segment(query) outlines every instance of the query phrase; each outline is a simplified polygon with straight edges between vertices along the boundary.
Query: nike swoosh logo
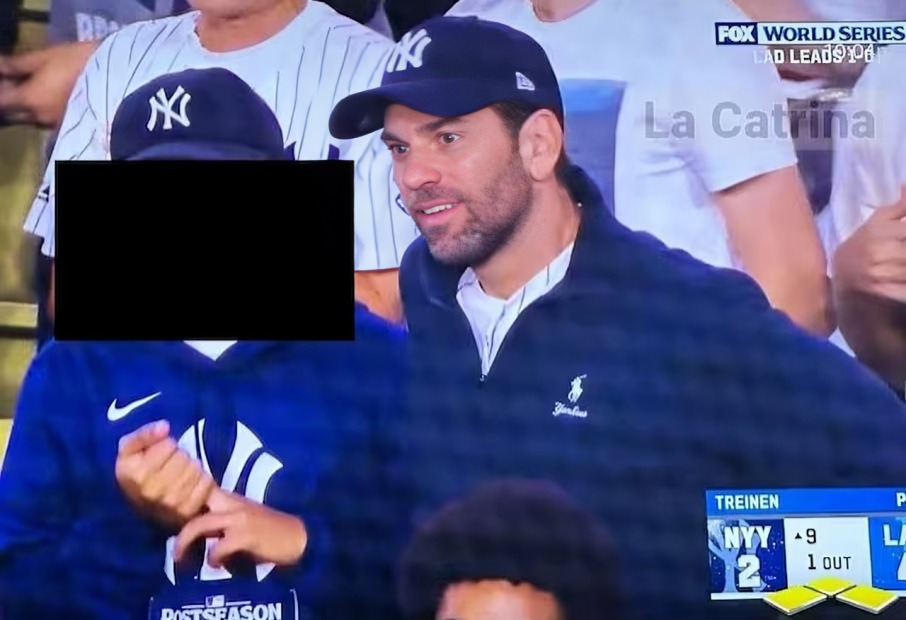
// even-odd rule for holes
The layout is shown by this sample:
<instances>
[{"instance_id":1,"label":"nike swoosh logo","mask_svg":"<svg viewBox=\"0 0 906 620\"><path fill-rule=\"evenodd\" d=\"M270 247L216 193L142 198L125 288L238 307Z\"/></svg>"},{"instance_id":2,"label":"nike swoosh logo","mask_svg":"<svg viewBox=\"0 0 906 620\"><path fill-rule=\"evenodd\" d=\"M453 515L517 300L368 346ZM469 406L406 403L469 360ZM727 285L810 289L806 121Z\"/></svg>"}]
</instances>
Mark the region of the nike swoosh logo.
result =
<instances>
[{"instance_id":1,"label":"nike swoosh logo","mask_svg":"<svg viewBox=\"0 0 906 620\"><path fill-rule=\"evenodd\" d=\"M123 418L137 408L149 402L161 394L161 392L156 393L141 399L132 402L122 407L117 407L117 398L109 405L107 412L108 421L116 421Z\"/></svg>"}]
</instances>

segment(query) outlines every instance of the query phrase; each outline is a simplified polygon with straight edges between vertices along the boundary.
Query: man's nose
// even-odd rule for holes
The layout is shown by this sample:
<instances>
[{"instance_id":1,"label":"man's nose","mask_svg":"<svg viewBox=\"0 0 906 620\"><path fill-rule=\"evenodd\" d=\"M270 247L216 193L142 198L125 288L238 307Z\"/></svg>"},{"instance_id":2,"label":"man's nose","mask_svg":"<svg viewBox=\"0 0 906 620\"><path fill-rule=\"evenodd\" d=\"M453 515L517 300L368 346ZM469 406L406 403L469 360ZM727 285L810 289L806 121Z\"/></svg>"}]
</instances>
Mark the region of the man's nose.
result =
<instances>
[{"instance_id":1,"label":"man's nose","mask_svg":"<svg viewBox=\"0 0 906 620\"><path fill-rule=\"evenodd\" d=\"M408 190L413 191L420 189L426 185L435 184L439 182L441 177L441 172L440 168L431 156L424 154L418 154L410 152L404 163L399 176L400 183Z\"/></svg>"}]
</instances>

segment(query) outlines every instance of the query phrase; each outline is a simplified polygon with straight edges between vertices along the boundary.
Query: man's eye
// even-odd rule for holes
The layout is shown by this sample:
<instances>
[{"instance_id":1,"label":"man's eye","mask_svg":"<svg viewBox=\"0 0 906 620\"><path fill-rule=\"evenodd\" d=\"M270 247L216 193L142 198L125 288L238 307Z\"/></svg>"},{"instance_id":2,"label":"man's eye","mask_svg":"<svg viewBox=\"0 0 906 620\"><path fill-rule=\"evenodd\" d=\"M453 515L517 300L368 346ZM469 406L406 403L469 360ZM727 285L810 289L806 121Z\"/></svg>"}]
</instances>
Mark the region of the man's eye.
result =
<instances>
[{"instance_id":1,"label":"man's eye","mask_svg":"<svg viewBox=\"0 0 906 620\"><path fill-rule=\"evenodd\" d=\"M406 147L402 145L390 145L389 148L392 153L397 155L401 155L405 153L406 151Z\"/></svg>"},{"instance_id":2,"label":"man's eye","mask_svg":"<svg viewBox=\"0 0 906 620\"><path fill-rule=\"evenodd\" d=\"M460 137L455 134L449 133L440 135L440 140L445 144L449 144L454 142Z\"/></svg>"}]
</instances>

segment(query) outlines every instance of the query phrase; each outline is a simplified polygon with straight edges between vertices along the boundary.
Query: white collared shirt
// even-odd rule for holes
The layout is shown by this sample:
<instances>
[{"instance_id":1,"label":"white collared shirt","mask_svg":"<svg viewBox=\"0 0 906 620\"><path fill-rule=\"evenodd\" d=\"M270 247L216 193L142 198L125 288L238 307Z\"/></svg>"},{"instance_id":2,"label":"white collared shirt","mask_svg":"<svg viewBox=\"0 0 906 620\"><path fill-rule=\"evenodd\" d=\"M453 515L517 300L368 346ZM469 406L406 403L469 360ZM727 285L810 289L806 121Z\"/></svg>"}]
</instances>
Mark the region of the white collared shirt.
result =
<instances>
[{"instance_id":1,"label":"white collared shirt","mask_svg":"<svg viewBox=\"0 0 906 620\"><path fill-rule=\"evenodd\" d=\"M574 244L570 244L565 250L510 297L505 300L488 295L481 286L475 273L471 268L467 268L460 278L457 295L457 301L468 319L482 360L482 375L487 374L500 348L502 342L521 312L532 303L552 290L564 278L570 263Z\"/></svg>"},{"instance_id":2,"label":"white collared shirt","mask_svg":"<svg viewBox=\"0 0 906 620\"><path fill-rule=\"evenodd\" d=\"M189 346L214 360L216 360L238 341L183 341Z\"/></svg>"}]
</instances>

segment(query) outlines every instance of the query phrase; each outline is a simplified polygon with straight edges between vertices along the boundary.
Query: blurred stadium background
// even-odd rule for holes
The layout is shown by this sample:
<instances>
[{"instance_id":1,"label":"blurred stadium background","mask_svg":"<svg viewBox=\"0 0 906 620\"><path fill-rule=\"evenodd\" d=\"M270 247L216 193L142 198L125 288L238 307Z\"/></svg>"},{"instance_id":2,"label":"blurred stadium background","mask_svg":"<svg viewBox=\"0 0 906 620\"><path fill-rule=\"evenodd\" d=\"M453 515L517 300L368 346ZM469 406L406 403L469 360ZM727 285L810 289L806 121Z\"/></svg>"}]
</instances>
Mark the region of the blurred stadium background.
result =
<instances>
[{"instance_id":1,"label":"blurred stadium background","mask_svg":"<svg viewBox=\"0 0 906 620\"><path fill-rule=\"evenodd\" d=\"M0 460L5 453L15 400L26 368L34 352L33 342L36 323L36 309L31 288L30 272L35 248L22 232L21 226L38 182L38 177L41 167L42 132L33 128L17 126L3 129L0 133ZM29 49L42 47L45 35L45 26L42 20L47 10L47 0L26 0L27 18L21 26L20 49Z\"/></svg>"}]
</instances>

